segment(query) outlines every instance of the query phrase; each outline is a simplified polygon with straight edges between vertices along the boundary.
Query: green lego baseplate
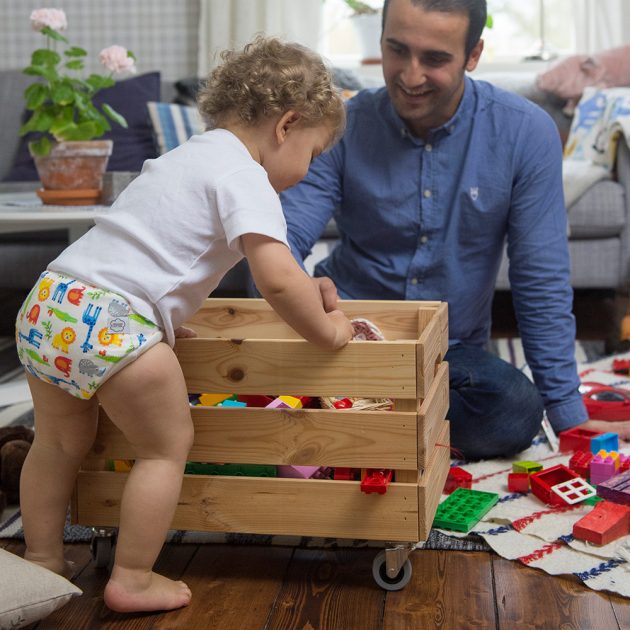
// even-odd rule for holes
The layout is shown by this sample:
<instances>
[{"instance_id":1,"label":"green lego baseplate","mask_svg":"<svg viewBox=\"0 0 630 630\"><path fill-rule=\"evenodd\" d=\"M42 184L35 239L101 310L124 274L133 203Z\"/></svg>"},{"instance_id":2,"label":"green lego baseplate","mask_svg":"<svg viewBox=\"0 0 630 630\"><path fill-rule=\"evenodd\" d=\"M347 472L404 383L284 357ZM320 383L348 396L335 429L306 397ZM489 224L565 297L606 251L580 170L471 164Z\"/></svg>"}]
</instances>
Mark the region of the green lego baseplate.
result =
<instances>
[{"instance_id":1,"label":"green lego baseplate","mask_svg":"<svg viewBox=\"0 0 630 630\"><path fill-rule=\"evenodd\" d=\"M462 532L467 532L499 501L499 494L473 490L459 487L453 493L438 506L433 523L433 527Z\"/></svg>"},{"instance_id":2,"label":"green lego baseplate","mask_svg":"<svg viewBox=\"0 0 630 630\"><path fill-rule=\"evenodd\" d=\"M185 469L185 474L214 475L237 476L266 477L277 477L277 470L275 465L249 464L221 464L194 462L187 462Z\"/></svg>"}]
</instances>

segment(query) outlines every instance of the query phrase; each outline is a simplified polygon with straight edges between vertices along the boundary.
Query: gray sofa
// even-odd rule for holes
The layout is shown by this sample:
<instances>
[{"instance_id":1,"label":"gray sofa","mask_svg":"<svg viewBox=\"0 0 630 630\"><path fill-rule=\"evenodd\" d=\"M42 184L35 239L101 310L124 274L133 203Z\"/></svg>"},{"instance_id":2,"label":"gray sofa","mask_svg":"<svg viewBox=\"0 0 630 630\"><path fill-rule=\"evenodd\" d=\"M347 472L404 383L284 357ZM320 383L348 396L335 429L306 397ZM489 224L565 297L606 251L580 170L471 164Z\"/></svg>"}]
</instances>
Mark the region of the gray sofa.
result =
<instances>
[{"instance_id":1,"label":"gray sofa","mask_svg":"<svg viewBox=\"0 0 630 630\"><path fill-rule=\"evenodd\" d=\"M618 151L616 177L614 181L601 181L590 188L569 208L570 246L572 261L572 284L575 289L610 289L625 295L630 284L630 153L625 143L621 142ZM0 276L0 288L29 289L40 269L66 246L67 238L62 230L52 233L0 235L0 268L7 271ZM0 112L3 122L0 128L0 182L5 178L12 162L18 141L17 131L23 106L22 92L30 80L18 71L0 71ZM537 103L552 115L563 138L568 132L570 121L562 112L563 102L535 88L533 73L476 73L475 78L485 79L507 89L518 92ZM229 274L219 288L221 294L245 295L247 276L246 265L241 264ZM310 268L334 247L336 240L335 226L330 224L314 250L306 266ZM507 260L503 260L497 279L497 289L508 289ZM173 84L163 84L162 100L170 100L174 95ZM0 190L15 190L15 184L5 182L0 184ZM36 184L25 184L33 190Z\"/></svg>"}]
</instances>

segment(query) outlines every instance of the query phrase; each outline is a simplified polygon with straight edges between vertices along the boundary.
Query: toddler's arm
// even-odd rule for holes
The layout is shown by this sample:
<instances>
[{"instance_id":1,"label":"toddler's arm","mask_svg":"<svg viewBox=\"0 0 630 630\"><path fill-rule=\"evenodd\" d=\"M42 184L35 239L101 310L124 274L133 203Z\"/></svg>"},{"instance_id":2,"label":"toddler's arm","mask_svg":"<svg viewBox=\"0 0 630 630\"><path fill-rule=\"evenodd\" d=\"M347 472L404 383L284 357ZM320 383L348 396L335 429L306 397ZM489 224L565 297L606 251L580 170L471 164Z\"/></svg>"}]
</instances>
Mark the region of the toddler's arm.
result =
<instances>
[{"instance_id":1,"label":"toddler's arm","mask_svg":"<svg viewBox=\"0 0 630 630\"><path fill-rule=\"evenodd\" d=\"M353 332L350 322L341 311L336 310L326 313L323 308L320 293L312 281L295 261L286 245L269 237L257 234L249 233L241 237L244 252L247 258L254 281L261 294L278 314L295 330L307 340L326 349L337 349L343 347L352 338Z\"/></svg>"}]
</instances>

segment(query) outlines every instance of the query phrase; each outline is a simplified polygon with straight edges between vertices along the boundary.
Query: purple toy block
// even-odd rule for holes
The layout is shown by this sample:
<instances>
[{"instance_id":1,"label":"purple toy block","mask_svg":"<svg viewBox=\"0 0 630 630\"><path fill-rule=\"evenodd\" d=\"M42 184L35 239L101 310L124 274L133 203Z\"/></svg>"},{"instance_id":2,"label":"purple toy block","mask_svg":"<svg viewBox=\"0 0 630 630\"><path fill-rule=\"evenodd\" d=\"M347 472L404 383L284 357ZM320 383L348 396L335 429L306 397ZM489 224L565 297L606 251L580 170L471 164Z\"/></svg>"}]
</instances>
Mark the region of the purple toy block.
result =
<instances>
[{"instance_id":1,"label":"purple toy block","mask_svg":"<svg viewBox=\"0 0 630 630\"><path fill-rule=\"evenodd\" d=\"M616 474L615 463L614 459L609 456L602 457L604 456L597 454L593 458L590 464L590 483L593 485L597 485L611 478Z\"/></svg>"},{"instance_id":2,"label":"purple toy block","mask_svg":"<svg viewBox=\"0 0 630 630\"><path fill-rule=\"evenodd\" d=\"M279 398L275 398L271 403L267 404L265 408L291 408L290 406Z\"/></svg>"},{"instance_id":3,"label":"purple toy block","mask_svg":"<svg viewBox=\"0 0 630 630\"><path fill-rule=\"evenodd\" d=\"M602 497L607 500L617 503L626 505L630 505L630 469L599 484L597 488L597 495Z\"/></svg>"},{"instance_id":4,"label":"purple toy block","mask_svg":"<svg viewBox=\"0 0 630 630\"><path fill-rule=\"evenodd\" d=\"M320 466L302 466L280 465L277 468L278 477L293 478L302 478L306 479L311 478L320 470Z\"/></svg>"},{"instance_id":5,"label":"purple toy block","mask_svg":"<svg viewBox=\"0 0 630 630\"><path fill-rule=\"evenodd\" d=\"M609 432L593 437L590 444L592 453L595 454L601 450L610 451L619 451L619 437L618 433Z\"/></svg>"}]
</instances>

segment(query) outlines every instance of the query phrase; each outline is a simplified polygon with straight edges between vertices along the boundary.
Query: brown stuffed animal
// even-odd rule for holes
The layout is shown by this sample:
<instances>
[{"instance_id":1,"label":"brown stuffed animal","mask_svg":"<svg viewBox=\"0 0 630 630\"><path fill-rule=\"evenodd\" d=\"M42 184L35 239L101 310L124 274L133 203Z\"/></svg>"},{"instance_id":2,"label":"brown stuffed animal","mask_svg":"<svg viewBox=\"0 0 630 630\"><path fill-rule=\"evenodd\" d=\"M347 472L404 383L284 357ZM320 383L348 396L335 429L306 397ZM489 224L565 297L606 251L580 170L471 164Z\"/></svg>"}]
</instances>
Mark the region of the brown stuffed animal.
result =
<instances>
[{"instance_id":1,"label":"brown stuffed animal","mask_svg":"<svg viewBox=\"0 0 630 630\"><path fill-rule=\"evenodd\" d=\"M14 504L19 503L19 485L22 466L34 437L33 429L21 426L14 427L5 427L0 429L0 515L7 504Z\"/></svg>"}]
</instances>

